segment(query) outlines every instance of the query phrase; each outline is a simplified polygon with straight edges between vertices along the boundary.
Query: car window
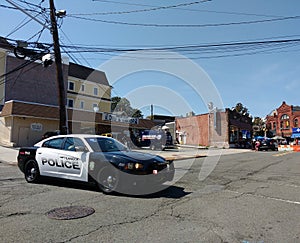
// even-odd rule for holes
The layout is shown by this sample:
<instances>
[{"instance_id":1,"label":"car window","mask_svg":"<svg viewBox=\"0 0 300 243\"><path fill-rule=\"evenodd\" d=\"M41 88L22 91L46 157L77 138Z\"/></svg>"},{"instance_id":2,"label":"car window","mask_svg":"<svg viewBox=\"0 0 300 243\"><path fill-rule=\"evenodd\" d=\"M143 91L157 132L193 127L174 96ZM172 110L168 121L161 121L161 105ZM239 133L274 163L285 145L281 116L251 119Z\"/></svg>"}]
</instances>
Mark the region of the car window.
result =
<instances>
[{"instance_id":1,"label":"car window","mask_svg":"<svg viewBox=\"0 0 300 243\"><path fill-rule=\"evenodd\" d=\"M76 148L81 147L81 148L85 148L85 145L81 139L79 138L68 137L65 142L63 148L65 150L72 151L76 151Z\"/></svg>"},{"instance_id":2,"label":"car window","mask_svg":"<svg viewBox=\"0 0 300 243\"><path fill-rule=\"evenodd\" d=\"M127 149L124 145L117 141L111 138L87 138L86 140L89 144L93 150L93 151L98 152L111 152L122 151L126 151Z\"/></svg>"},{"instance_id":3,"label":"car window","mask_svg":"<svg viewBox=\"0 0 300 243\"><path fill-rule=\"evenodd\" d=\"M45 147L57 149L61 149L64 138L63 137L61 138L57 138L49 140L47 140L47 141L43 143L42 147Z\"/></svg>"}]
</instances>

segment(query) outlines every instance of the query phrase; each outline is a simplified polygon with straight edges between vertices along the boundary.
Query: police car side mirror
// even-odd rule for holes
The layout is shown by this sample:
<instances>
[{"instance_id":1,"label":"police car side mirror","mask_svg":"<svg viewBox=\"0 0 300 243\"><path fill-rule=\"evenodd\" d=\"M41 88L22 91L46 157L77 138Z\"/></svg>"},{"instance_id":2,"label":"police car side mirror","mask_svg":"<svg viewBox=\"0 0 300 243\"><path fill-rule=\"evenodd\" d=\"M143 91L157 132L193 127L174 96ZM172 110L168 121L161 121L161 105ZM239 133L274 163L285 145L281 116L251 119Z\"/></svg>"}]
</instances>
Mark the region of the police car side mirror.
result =
<instances>
[{"instance_id":1,"label":"police car side mirror","mask_svg":"<svg viewBox=\"0 0 300 243\"><path fill-rule=\"evenodd\" d=\"M88 152L88 149L84 146L75 146L75 151L78 152Z\"/></svg>"}]
</instances>

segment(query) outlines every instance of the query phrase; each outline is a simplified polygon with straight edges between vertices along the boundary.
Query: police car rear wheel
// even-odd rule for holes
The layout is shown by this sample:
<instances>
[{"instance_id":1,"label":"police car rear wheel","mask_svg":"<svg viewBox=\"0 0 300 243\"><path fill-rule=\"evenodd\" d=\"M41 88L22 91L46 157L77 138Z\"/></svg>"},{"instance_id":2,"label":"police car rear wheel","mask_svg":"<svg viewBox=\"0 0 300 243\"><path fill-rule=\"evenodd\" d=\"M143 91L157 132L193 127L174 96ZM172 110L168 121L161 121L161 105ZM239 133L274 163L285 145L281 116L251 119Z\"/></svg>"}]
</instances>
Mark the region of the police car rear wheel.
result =
<instances>
[{"instance_id":1,"label":"police car rear wheel","mask_svg":"<svg viewBox=\"0 0 300 243\"><path fill-rule=\"evenodd\" d=\"M113 168L105 167L99 171L97 181L98 188L103 192L107 194L109 194L115 191L118 185L119 181L117 169Z\"/></svg>"},{"instance_id":2,"label":"police car rear wheel","mask_svg":"<svg viewBox=\"0 0 300 243\"><path fill-rule=\"evenodd\" d=\"M30 183L35 183L39 181L39 179L40 175L38 166L35 160L30 160L25 163L25 168L24 172L26 181Z\"/></svg>"}]
</instances>

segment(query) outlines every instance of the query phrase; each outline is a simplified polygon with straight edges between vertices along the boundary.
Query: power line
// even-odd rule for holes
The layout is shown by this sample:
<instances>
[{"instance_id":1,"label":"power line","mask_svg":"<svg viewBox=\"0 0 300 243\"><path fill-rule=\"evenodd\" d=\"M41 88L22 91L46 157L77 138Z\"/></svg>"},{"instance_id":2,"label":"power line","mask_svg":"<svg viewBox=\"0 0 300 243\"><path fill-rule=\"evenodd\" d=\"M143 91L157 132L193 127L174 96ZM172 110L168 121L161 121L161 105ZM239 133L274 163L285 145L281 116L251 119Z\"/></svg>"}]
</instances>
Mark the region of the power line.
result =
<instances>
[{"instance_id":1,"label":"power line","mask_svg":"<svg viewBox=\"0 0 300 243\"><path fill-rule=\"evenodd\" d=\"M146 48L110 48L83 46L79 47L69 46L63 46L68 49L68 53L92 53L93 55L116 56L123 53L122 58L134 59L138 60L142 59L153 60L163 60L184 59L188 58L192 60L217 58L234 57L259 54L269 54L283 52L283 50L290 51L299 51L294 48L300 46L300 39L284 39L280 40L273 40L255 41L239 42L217 43L212 44L192 45ZM184 56L181 58L175 57L175 58L169 55L170 50L172 52L178 52Z\"/></svg>"},{"instance_id":2,"label":"power line","mask_svg":"<svg viewBox=\"0 0 300 243\"><path fill-rule=\"evenodd\" d=\"M38 36L36 43L37 42L38 42L42 34L46 27L45 28L45 24L40 31L39 31L35 34L26 40L28 41L32 39L37 36Z\"/></svg>"},{"instance_id":3,"label":"power line","mask_svg":"<svg viewBox=\"0 0 300 243\"><path fill-rule=\"evenodd\" d=\"M37 58L38 59L28 60L25 62L21 64L17 67L11 70L4 74L0 75L0 80L3 80L0 83L0 85L2 85L10 80L4 80L6 76L7 77L12 74L20 70L21 70L29 65L33 63L37 60L39 59ZM26 71L26 72L31 70L32 69L36 67L37 66L35 66L31 68ZM37 64L40 65L42 64Z\"/></svg>"},{"instance_id":4,"label":"power line","mask_svg":"<svg viewBox=\"0 0 300 243\"><path fill-rule=\"evenodd\" d=\"M238 22L218 23L214 23L208 24L210 23L204 24L164 24L144 23L134 23L118 21L114 21L99 19L85 17L75 16L69 16L70 18L74 18L78 19L91 21L96 22L100 22L110 24L125 25L132 26L153 27L161 27L166 28L164 27L179 28L194 28L215 27L227 26L238 25L254 24L263 23L267 23L272 22L289 20L296 19L300 19L300 16L291 16L275 18L259 20L245 21Z\"/></svg>"},{"instance_id":5,"label":"power line","mask_svg":"<svg viewBox=\"0 0 300 243\"><path fill-rule=\"evenodd\" d=\"M69 14L69 16L78 16L103 15L114 15L127 14L136 13L153 11L162 10L168 9L175 8L183 6L189 6L206 2L213 1L211 0L201 0L203 1L198 1L186 3L176 4L177 5L159 6L155 7L146 9L133 10L129 11L119 11L111 12L93 13L85 13L79 14L81 13L75 14Z\"/></svg>"},{"instance_id":6,"label":"power line","mask_svg":"<svg viewBox=\"0 0 300 243\"><path fill-rule=\"evenodd\" d=\"M0 7L13 10L20 10L16 7L8 6L6 5L0 4ZM31 12L40 13L40 11L38 11L31 9L23 8L23 10Z\"/></svg>"},{"instance_id":7,"label":"power line","mask_svg":"<svg viewBox=\"0 0 300 243\"><path fill-rule=\"evenodd\" d=\"M175 51L187 54L203 54L233 52L243 52L251 50L271 50L271 48L289 48L300 45L300 38L296 38L292 39L290 38L288 39L267 39L251 41L226 42L224 43L200 44L173 46L146 47L134 48L107 47L100 47L88 45L89 46L81 45L61 45L65 53L69 54L84 53L91 53L95 54L99 53L104 54L114 54L131 52L146 51L154 53L157 52L162 56L164 51ZM49 50L52 46L51 44L34 42L28 42L28 44L34 47L39 46L44 46L44 50ZM12 42L12 39L7 39Z\"/></svg>"},{"instance_id":8,"label":"power line","mask_svg":"<svg viewBox=\"0 0 300 243\"><path fill-rule=\"evenodd\" d=\"M42 3L45 1L41 1L40 4L36 5L38 4L34 4L24 0L16 0L19 2L24 3L29 6L32 6L33 7L42 9L41 4Z\"/></svg>"},{"instance_id":9,"label":"power line","mask_svg":"<svg viewBox=\"0 0 300 243\"><path fill-rule=\"evenodd\" d=\"M81 62L73 55L63 47L61 46L63 49L68 55L74 63L80 63L81 65ZM73 44L66 34L61 28L60 30L69 42L76 48L75 44L74 46ZM91 67L90 63L86 60L82 54L80 53L81 58L85 61L87 65Z\"/></svg>"},{"instance_id":10,"label":"power line","mask_svg":"<svg viewBox=\"0 0 300 243\"><path fill-rule=\"evenodd\" d=\"M216 48L241 48L241 47L245 48L249 48L250 46L254 46L259 47L264 46L264 47L277 44L281 44L281 45L285 44L296 43L300 43L300 39L283 39L279 40L273 40L255 41L237 42L217 43L211 44L189 45L177 46L146 48L110 48L83 46L63 46L70 49L75 49L81 52L123 52L146 51L185 51L198 49L212 49L215 51Z\"/></svg>"},{"instance_id":11,"label":"power line","mask_svg":"<svg viewBox=\"0 0 300 243\"><path fill-rule=\"evenodd\" d=\"M238 12L226 11L207 10L198 9L182 8L179 7L175 9L178 10L180 10L198 12L204 12L221 14L236 15L252 16L263 17L282 17L284 16L272 15L263 14L251 13ZM134 6L151 7L155 8L160 6L144 4L136 3L132 3L124 2L109 0L94 0L92 1L98 2L98 1L102 3L110 3L124 5Z\"/></svg>"},{"instance_id":12,"label":"power line","mask_svg":"<svg viewBox=\"0 0 300 243\"><path fill-rule=\"evenodd\" d=\"M31 17L29 20L28 17L25 17L24 20L21 21L20 24L15 27L10 33L5 36L8 37L19 30L20 29L22 28L30 22L32 21ZM25 22L23 21L28 20Z\"/></svg>"}]
</instances>

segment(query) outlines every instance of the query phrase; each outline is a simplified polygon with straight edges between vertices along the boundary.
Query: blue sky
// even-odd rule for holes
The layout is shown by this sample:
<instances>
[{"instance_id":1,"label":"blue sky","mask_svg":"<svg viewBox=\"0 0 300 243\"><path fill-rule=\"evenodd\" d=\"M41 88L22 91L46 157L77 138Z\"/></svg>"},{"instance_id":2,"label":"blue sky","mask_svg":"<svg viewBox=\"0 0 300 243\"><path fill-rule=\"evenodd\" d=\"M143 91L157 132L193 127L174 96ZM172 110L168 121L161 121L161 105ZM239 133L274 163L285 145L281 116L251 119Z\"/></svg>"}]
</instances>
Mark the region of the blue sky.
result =
<instances>
[{"instance_id":1,"label":"blue sky","mask_svg":"<svg viewBox=\"0 0 300 243\"><path fill-rule=\"evenodd\" d=\"M299 28L300 20L299 16L300 2L296 0L270 0L266 1L226 0L198 1L180 0L166 1L148 0L109 0L105 1L79 0L54 1L57 9L65 9L68 15L59 23L61 45L90 46L108 48L144 48L229 43L269 40L290 39L296 39L300 37ZM253 116L265 117L271 110L280 106L283 100L292 105L300 105L299 93L300 75L300 45L278 47L281 49L261 49L265 52L248 55L243 55L250 50L243 50L236 56L226 56L232 54L221 49L219 58L214 57L219 54L215 52L206 54L192 50L188 52L176 52L180 56L175 64L178 70L184 67L183 61L187 58L203 71L205 78L205 82L211 82L217 90L195 87L190 85L191 81L188 76L179 77L170 71L168 65L172 65L173 60L169 58L169 54L161 52L137 54L130 57L124 53L122 57L118 57L113 53L97 53L93 52L76 54L76 60L82 64L96 68L100 68L111 62L111 58L123 59L123 70L130 69L133 58L139 66L136 72L126 73L118 80L113 81L113 96L123 96L129 98L133 106L142 110L144 114L148 116L150 103L154 103L155 113L161 113L177 115L183 115L191 110L198 114L207 112L207 100L202 98L209 92L217 93L221 98L223 107L232 107L239 102L245 105ZM48 43L52 42L49 30L44 30L41 36L35 36L43 27L38 23L31 21L17 30L16 27L30 19L23 12L0 6L1 36L9 38L44 42ZM166 71L147 69L147 62L155 62L164 67ZM110 69L109 73L105 70L110 82L114 72L120 71L118 66ZM13 0L24 8L31 8L35 6L25 4L25 1ZM151 10L159 7L173 5L180 5L172 8ZM266 20L283 18L284 17L296 17L290 19L262 22ZM27 0L28 3L40 4L40 1ZM166 102L162 103L157 97L166 97ZM98 19L96 21L81 19L77 17ZM2 5L11 6L7 1L1 1ZM158 25L178 25L175 27L164 27ZM178 111L167 103L178 106ZM48 7L47 0L41 6ZM43 21L43 16L37 16L39 20ZM152 23L157 26L144 26ZM102 21L114 22L109 24ZM36 13L30 12L34 17ZM81 15L94 13L94 15ZM136 11L135 13L123 13ZM127 23L119 24L115 22ZM258 48L253 51L258 52Z\"/></svg>"}]
</instances>

